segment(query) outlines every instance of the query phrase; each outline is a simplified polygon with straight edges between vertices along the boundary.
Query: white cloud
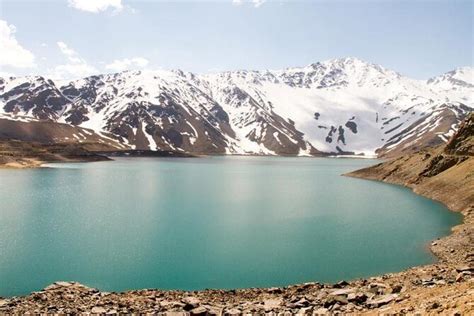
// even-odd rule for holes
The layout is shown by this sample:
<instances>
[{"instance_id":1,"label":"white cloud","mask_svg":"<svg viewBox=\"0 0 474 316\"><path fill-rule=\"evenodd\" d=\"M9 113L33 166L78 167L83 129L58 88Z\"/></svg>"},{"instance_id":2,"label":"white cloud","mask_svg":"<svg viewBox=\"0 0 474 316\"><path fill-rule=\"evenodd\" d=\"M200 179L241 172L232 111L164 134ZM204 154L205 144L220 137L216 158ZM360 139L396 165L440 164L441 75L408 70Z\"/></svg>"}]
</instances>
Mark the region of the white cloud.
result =
<instances>
[{"instance_id":1,"label":"white cloud","mask_svg":"<svg viewBox=\"0 0 474 316\"><path fill-rule=\"evenodd\" d=\"M121 0L68 0L69 6L74 8L80 10L92 13L98 13L106 10L109 8L113 8L117 11L121 11L124 8Z\"/></svg>"},{"instance_id":2,"label":"white cloud","mask_svg":"<svg viewBox=\"0 0 474 316\"><path fill-rule=\"evenodd\" d=\"M79 63L83 62L83 61L74 50L68 47L64 42L60 41L56 43L57 44L62 53L67 57L70 62L75 63Z\"/></svg>"},{"instance_id":3,"label":"white cloud","mask_svg":"<svg viewBox=\"0 0 474 316\"><path fill-rule=\"evenodd\" d=\"M5 20L0 20L0 66L9 66L17 68L25 68L36 67L35 62L35 56L28 50L24 48L19 44L14 35L16 29L14 25L9 25Z\"/></svg>"},{"instance_id":4,"label":"white cloud","mask_svg":"<svg viewBox=\"0 0 474 316\"><path fill-rule=\"evenodd\" d=\"M14 74L10 72L0 71L0 78L4 78L15 77L15 74Z\"/></svg>"},{"instance_id":5,"label":"white cloud","mask_svg":"<svg viewBox=\"0 0 474 316\"><path fill-rule=\"evenodd\" d=\"M264 4L267 1L265 0L246 0L250 3L253 4L254 7L257 8ZM235 5L241 5L246 1L244 0L232 0L232 4Z\"/></svg>"},{"instance_id":6,"label":"white cloud","mask_svg":"<svg viewBox=\"0 0 474 316\"><path fill-rule=\"evenodd\" d=\"M98 73L98 70L94 67L88 64L82 63L77 64L70 64L58 65L50 72L49 76L54 79L75 79L89 76Z\"/></svg>"},{"instance_id":7,"label":"white cloud","mask_svg":"<svg viewBox=\"0 0 474 316\"><path fill-rule=\"evenodd\" d=\"M80 57L78 53L71 48L65 43L60 40L57 44L60 50L66 57L68 61L68 64L59 65L55 67L49 71L49 76L55 79L71 79L85 77L99 72L95 67L87 63L84 59Z\"/></svg>"},{"instance_id":8,"label":"white cloud","mask_svg":"<svg viewBox=\"0 0 474 316\"><path fill-rule=\"evenodd\" d=\"M111 63L106 65L105 69L117 72L123 71L132 68L142 68L147 66L149 62L148 60L142 57L135 57L130 59L126 58L121 60L115 60Z\"/></svg>"},{"instance_id":9,"label":"white cloud","mask_svg":"<svg viewBox=\"0 0 474 316\"><path fill-rule=\"evenodd\" d=\"M256 8L260 7L262 5L267 1L265 0L251 0L251 1Z\"/></svg>"}]
</instances>

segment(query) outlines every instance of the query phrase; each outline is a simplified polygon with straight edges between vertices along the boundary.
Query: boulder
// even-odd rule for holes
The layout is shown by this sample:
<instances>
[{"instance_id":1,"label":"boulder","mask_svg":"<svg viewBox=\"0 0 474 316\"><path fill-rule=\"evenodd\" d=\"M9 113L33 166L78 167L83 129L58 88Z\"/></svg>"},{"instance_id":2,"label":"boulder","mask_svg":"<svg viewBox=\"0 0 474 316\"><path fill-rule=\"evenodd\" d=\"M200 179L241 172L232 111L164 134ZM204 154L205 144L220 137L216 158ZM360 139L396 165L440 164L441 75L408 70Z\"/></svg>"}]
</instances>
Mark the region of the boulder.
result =
<instances>
[{"instance_id":1,"label":"boulder","mask_svg":"<svg viewBox=\"0 0 474 316\"><path fill-rule=\"evenodd\" d=\"M187 311L189 311L199 306L200 305L200 301L198 298L194 297L186 297L181 300L184 304L184 309Z\"/></svg>"}]
</instances>

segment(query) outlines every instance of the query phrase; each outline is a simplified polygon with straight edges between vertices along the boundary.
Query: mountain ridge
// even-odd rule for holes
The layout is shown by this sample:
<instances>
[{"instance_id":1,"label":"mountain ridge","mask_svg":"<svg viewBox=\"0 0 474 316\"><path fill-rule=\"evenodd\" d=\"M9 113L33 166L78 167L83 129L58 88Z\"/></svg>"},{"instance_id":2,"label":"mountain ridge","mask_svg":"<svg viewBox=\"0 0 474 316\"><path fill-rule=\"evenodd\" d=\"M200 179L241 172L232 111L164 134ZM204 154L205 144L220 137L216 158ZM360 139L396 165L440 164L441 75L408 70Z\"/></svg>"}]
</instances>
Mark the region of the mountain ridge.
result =
<instances>
[{"instance_id":1,"label":"mountain ridge","mask_svg":"<svg viewBox=\"0 0 474 316\"><path fill-rule=\"evenodd\" d=\"M474 108L474 67L462 67L426 80L414 80L379 65L369 63L356 58L340 58L282 70L249 71L243 70L200 75L180 70L145 70L96 75L64 83L38 76L15 78L0 78L0 119L52 121L86 129L92 133L112 139L128 149L167 150L204 154L325 155L330 154L359 154L385 156L415 150L425 146L434 146L446 141L456 130L460 122Z\"/></svg>"}]
</instances>

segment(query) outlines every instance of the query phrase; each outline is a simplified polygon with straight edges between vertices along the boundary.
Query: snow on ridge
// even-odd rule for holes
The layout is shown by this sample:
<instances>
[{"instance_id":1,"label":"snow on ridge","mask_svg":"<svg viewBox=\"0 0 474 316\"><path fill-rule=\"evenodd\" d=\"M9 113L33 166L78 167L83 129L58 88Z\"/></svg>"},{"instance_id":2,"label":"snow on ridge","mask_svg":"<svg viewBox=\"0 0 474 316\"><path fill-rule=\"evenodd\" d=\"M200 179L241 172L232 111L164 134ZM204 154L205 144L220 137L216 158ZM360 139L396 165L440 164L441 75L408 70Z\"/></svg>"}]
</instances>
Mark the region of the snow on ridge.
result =
<instances>
[{"instance_id":1,"label":"snow on ridge","mask_svg":"<svg viewBox=\"0 0 474 316\"><path fill-rule=\"evenodd\" d=\"M227 145L225 152L271 154L276 154L273 146L285 149L296 148L296 154L304 155L309 154L307 143L319 150L330 152L347 151L373 153L395 135L429 114L452 105L461 110L453 112L457 119L464 110L463 106L474 107L474 96L472 82L473 67L460 68L427 81L411 79L376 64L371 64L356 58L348 57L315 63L304 67L279 70L251 71L242 70L200 75L179 70L142 70L98 75L67 82L52 81L52 86L63 91L67 88L76 89L81 95L74 97L75 90L70 96L65 96L69 103L65 105L56 113L58 121L69 124L71 117L79 118L77 125L99 132L110 133L126 123L134 132L138 126L134 122L138 119L151 149L157 147L153 137L164 138L161 134L150 135L145 130L151 123L161 131L181 124L190 126L192 133L181 131L181 136L188 139L188 143L195 146L198 133L203 137L200 127L187 120L191 117L220 133ZM48 90L49 80L36 76L5 80L0 87L0 96L26 82L35 87L43 85ZM8 100L0 97L0 113L4 113ZM162 140L172 148L183 149L166 137ZM55 100L47 97L45 107L52 107ZM18 115L33 115L31 109ZM406 131L405 139L413 135Z\"/></svg>"}]
</instances>

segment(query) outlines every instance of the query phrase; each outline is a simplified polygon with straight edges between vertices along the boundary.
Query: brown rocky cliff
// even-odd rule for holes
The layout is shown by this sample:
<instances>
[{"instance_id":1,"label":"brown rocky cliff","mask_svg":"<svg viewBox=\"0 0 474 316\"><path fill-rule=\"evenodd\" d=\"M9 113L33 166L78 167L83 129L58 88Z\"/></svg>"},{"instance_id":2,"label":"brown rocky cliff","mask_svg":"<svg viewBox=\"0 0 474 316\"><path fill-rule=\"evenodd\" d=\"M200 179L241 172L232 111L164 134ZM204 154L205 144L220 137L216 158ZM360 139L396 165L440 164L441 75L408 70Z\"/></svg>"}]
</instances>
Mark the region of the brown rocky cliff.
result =
<instances>
[{"instance_id":1,"label":"brown rocky cliff","mask_svg":"<svg viewBox=\"0 0 474 316\"><path fill-rule=\"evenodd\" d=\"M471 113L447 144L436 148L425 149L413 154L406 155L363 169L349 173L348 176L370 179L403 185L411 188L417 193L444 203L453 211L462 211L474 205L474 113Z\"/></svg>"},{"instance_id":2,"label":"brown rocky cliff","mask_svg":"<svg viewBox=\"0 0 474 316\"><path fill-rule=\"evenodd\" d=\"M461 124L460 128L450 140L447 144L445 148L445 152L450 154L474 156L474 113L471 113L465 121Z\"/></svg>"}]
</instances>

